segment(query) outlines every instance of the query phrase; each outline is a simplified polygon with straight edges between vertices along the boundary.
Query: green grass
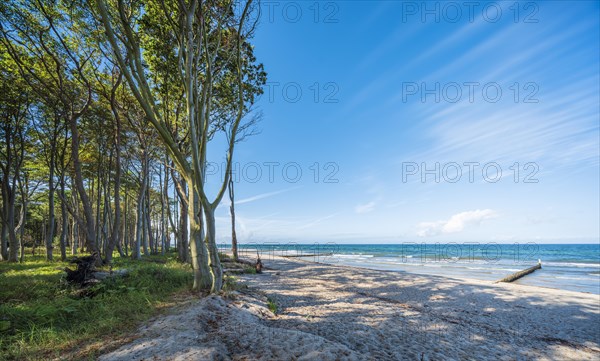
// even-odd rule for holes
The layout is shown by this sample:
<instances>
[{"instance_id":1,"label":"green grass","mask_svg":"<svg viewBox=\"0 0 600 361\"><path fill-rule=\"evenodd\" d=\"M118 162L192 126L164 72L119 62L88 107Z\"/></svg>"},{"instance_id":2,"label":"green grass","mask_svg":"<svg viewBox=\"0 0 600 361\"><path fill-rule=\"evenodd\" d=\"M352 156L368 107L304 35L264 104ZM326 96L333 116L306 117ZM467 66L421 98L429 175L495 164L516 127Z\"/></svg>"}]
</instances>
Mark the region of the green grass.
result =
<instances>
[{"instance_id":1,"label":"green grass","mask_svg":"<svg viewBox=\"0 0 600 361\"><path fill-rule=\"evenodd\" d=\"M275 315L277 315L278 311L278 308L276 303L273 299L269 298L267 298L267 305L270 311Z\"/></svg>"},{"instance_id":2,"label":"green grass","mask_svg":"<svg viewBox=\"0 0 600 361\"><path fill-rule=\"evenodd\" d=\"M46 262L42 256L26 256L23 264L0 263L0 360L38 360L60 357L76 349L86 350L76 354L75 358L93 358L97 350L105 341L114 340L134 330L143 321L158 313L164 307L173 304L174 296L183 293L189 295L192 282L192 274L188 265L177 263L174 253L166 256L151 256L145 258L155 262L139 261L116 257L113 262L113 269L126 269L130 271L126 276L107 280L90 288L94 297L81 297L78 293L78 288L66 285L62 268L75 266L60 262Z\"/></svg>"}]
</instances>

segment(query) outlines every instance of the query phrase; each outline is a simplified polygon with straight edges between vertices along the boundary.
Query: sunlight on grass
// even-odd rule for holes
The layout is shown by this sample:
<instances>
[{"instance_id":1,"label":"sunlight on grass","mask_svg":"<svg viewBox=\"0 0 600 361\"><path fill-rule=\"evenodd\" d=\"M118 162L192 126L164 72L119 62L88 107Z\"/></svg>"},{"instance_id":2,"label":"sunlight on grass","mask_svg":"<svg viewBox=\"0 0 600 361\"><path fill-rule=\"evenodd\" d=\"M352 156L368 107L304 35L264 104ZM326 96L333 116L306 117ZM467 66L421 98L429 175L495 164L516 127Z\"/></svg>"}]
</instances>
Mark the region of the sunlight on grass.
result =
<instances>
[{"instance_id":1,"label":"sunlight on grass","mask_svg":"<svg viewBox=\"0 0 600 361\"><path fill-rule=\"evenodd\" d=\"M0 263L0 360L44 359L58 357L76 346L81 346L103 338L109 339L134 329L141 322L154 315L169 302L173 295L190 289L192 278L189 265L177 263L174 253L166 256L150 256L140 262L118 257L114 258L113 269L128 269L129 273L125 277L112 278L91 287L92 297L81 297L77 294L78 288L65 284L63 268L71 265L64 262L46 262L42 257L26 256L23 264Z\"/></svg>"}]
</instances>

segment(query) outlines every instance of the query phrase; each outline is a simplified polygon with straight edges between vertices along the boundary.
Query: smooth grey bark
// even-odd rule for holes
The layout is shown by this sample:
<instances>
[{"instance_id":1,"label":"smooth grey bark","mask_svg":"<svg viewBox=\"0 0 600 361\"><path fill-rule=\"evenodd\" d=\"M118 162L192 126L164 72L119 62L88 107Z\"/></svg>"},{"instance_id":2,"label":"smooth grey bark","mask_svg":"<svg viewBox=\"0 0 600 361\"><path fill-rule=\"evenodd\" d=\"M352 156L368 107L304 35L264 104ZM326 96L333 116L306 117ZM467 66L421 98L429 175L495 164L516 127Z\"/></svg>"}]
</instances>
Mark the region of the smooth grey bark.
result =
<instances>
[{"instance_id":1,"label":"smooth grey bark","mask_svg":"<svg viewBox=\"0 0 600 361\"><path fill-rule=\"evenodd\" d=\"M111 226L109 221L112 217L112 211L110 203L110 198L109 193L110 189L109 185L112 181L110 176L110 172L106 171L106 177L109 179L104 179L102 183L103 201L103 209L101 227L101 249L103 250L103 254L106 256L108 245L109 232L112 230L110 228ZM109 157L109 166L112 162L112 153Z\"/></svg>"},{"instance_id":2,"label":"smooth grey bark","mask_svg":"<svg viewBox=\"0 0 600 361\"><path fill-rule=\"evenodd\" d=\"M129 248L128 244L131 238L129 234L128 220L129 220L128 216L129 214L129 199L127 191L125 191L125 200L124 213L123 232L123 236L122 240L124 245L125 251L124 249L125 256L128 256Z\"/></svg>"},{"instance_id":3,"label":"smooth grey bark","mask_svg":"<svg viewBox=\"0 0 600 361\"><path fill-rule=\"evenodd\" d=\"M239 258L238 257L238 251L237 238L235 226L235 213L234 190L234 183L232 178L230 176L228 190L229 190L230 206L231 223L232 231L232 250L233 260L237 262Z\"/></svg>"},{"instance_id":4,"label":"smooth grey bark","mask_svg":"<svg viewBox=\"0 0 600 361\"><path fill-rule=\"evenodd\" d=\"M102 178L103 158L103 150L99 144L98 150L98 154L100 154L100 158L98 159L96 183L95 188L93 186L91 193L93 203L94 192L96 196L95 202L96 200L95 227L96 225L95 234L95 238L94 242L97 249L102 249L100 244L101 226L100 218L102 193L101 193L103 182Z\"/></svg>"},{"instance_id":5,"label":"smooth grey bark","mask_svg":"<svg viewBox=\"0 0 600 361\"><path fill-rule=\"evenodd\" d=\"M196 290L211 289L213 282L210 271L208 260L209 255L203 235L202 224L202 208L201 208L197 193L190 189L188 216L190 224L190 238L189 240L191 252L191 261L194 272L194 278L193 289Z\"/></svg>"},{"instance_id":6,"label":"smooth grey bark","mask_svg":"<svg viewBox=\"0 0 600 361\"><path fill-rule=\"evenodd\" d=\"M191 262L191 258L189 248L191 236L188 239L189 214L188 216L189 208L188 199L189 199L187 183L185 179L176 177L173 171L172 173L174 182L179 201L180 211L179 210L178 249L178 257L180 261L186 263Z\"/></svg>"},{"instance_id":7,"label":"smooth grey bark","mask_svg":"<svg viewBox=\"0 0 600 361\"><path fill-rule=\"evenodd\" d=\"M57 163L59 170L60 184L59 197L61 201L61 210L62 226L59 244L60 246L61 258L62 262L66 260L66 251L68 236L69 227L67 202L65 188L66 190L66 171L65 156L67 152L68 141L67 132L65 130L64 142L60 153L58 157L58 163Z\"/></svg>"},{"instance_id":8,"label":"smooth grey bark","mask_svg":"<svg viewBox=\"0 0 600 361\"><path fill-rule=\"evenodd\" d=\"M161 195L160 199L161 203L160 218L160 230L161 250L161 254L164 255L165 253L167 244L168 228L165 211L169 207L168 196L168 184L167 180L168 174L166 167L160 166L159 173L159 185L161 189ZM163 167L164 169L164 175L163 172Z\"/></svg>"},{"instance_id":9,"label":"smooth grey bark","mask_svg":"<svg viewBox=\"0 0 600 361\"><path fill-rule=\"evenodd\" d=\"M151 224L150 205L150 185L148 184L146 188L146 192L144 212L145 237L144 240L144 254L146 255L151 254L156 252L153 248L154 243L152 231L151 227L152 223ZM148 177L150 180L150 173ZM148 252L150 247L150 253Z\"/></svg>"},{"instance_id":10,"label":"smooth grey bark","mask_svg":"<svg viewBox=\"0 0 600 361\"><path fill-rule=\"evenodd\" d=\"M114 224L108 243L107 250L105 256L105 262L109 264L112 260L112 254L115 247L117 247L121 256L124 256L120 246L122 237L121 230L121 215L120 196L121 174L121 118L117 107L116 96L116 92L120 85L122 80L122 76L120 72L119 75L111 90L110 99L110 104L112 113L115 120L115 131L113 137L115 153L115 169L114 192L114 206L115 210L114 217Z\"/></svg>"},{"instance_id":11,"label":"smooth grey bark","mask_svg":"<svg viewBox=\"0 0 600 361\"><path fill-rule=\"evenodd\" d=\"M48 200L49 214L47 232L45 241L46 245L46 257L48 261L53 261L53 241L55 230L56 217L55 216L55 187L54 182L57 144L58 121L55 121L55 125L51 136L49 169L48 184Z\"/></svg>"},{"instance_id":12,"label":"smooth grey bark","mask_svg":"<svg viewBox=\"0 0 600 361\"><path fill-rule=\"evenodd\" d=\"M205 207L204 212L206 228L205 242L208 253L208 264L212 280L211 292L215 293L221 290L223 282L223 274L218 252L218 248L216 244L216 225L214 213L214 209L206 209Z\"/></svg>"},{"instance_id":13,"label":"smooth grey bark","mask_svg":"<svg viewBox=\"0 0 600 361\"><path fill-rule=\"evenodd\" d=\"M0 236L0 261L4 261L8 260L8 226L6 218L8 213L8 204L5 200L7 199L4 186L4 182L2 182L2 190L3 200L2 207L3 205L2 216L2 224Z\"/></svg>"},{"instance_id":14,"label":"smooth grey bark","mask_svg":"<svg viewBox=\"0 0 600 361\"><path fill-rule=\"evenodd\" d=\"M27 216L27 212L30 198L34 194L41 182L39 180L31 190L28 173L24 171L22 177L20 177L18 181L20 196L21 207L20 212L19 222L15 229L15 233L19 233L19 236L17 238L17 244L15 247L16 250L20 250L19 262L23 263L24 255L24 241L25 227Z\"/></svg>"},{"instance_id":15,"label":"smooth grey bark","mask_svg":"<svg viewBox=\"0 0 600 361\"><path fill-rule=\"evenodd\" d=\"M0 261L4 261L8 260L8 233L10 225L9 224L9 208L11 205L10 172L12 167L11 146L11 134L9 133L8 124L6 124L5 135L5 139L7 151L7 156L6 163L0 164L0 168L2 171L2 177L0 181L2 200L2 211L0 215L2 226L0 237Z\"/></svg>"},{"instance_id":16,"label":"smooth grey bark","mask_svg":"<svg viewBox=\"0 0 600 361\"><path fill-rule=\"evenodd\" d=\"M146 232L144 222L145 224L145 204L146 188L148 184L148 152L143 148L142 161L142 177L139 194L137 200L136 218L135 241L132 250L132 257L136 259L141 259L141 251L142 241L145 245L145 236ZM147 249L145 249L143 253L147 254Z\"/></svg>"},{"instance_id":17,"label":"smooth grey bark","mask_svg":"<svg viewBox=\"0 0 600 361\"><path fill-rule=\"evenodd\" d=\"M73 217L72 228L72 236L71 255L78 255L79 239L79 222L76 220L79 219L79 210L77 192L72 190ZM73 177L71 177L71 189L75 189L75 182Z\"/></svg>"},{"instance_id":18,"label":"smooth grey bark","mask_svg":"<svg viewBox=\"0 0 600 361\"><path fill-rule=\"evenodd\" d=\"M0 169L2 172L2 178L0 181L2 200L2 229L0 239L1 244L0 251L0 260L7 260L10 262L18 262L18 254L20 250L15 228L15 206L17 189L17 182L20 176L21 168L24 160L25 150L25 139L23 126L19 126L20 118L19 111L15 117L17 120L17 125L9 123L8 120L4 125L4 137L6 156L5 162L0 163Z\"/></svg>"},{"instance_id":19,"label":"smooth grey bark","mask_svg":"<svg viewBox=\"0 0 600 361\"><path fill-rule=\"evenodd\" d=\"M18 253L20 248L19 245L15 230L15 196L16 192L15 188L15 184L13 183L12 189L9 201L11 203L8 208L7 220L8 232L9 247L8 262L18 262Z\"/></svg>"},{"instance_id":20,"label":"smooth grey bark","mask_svg":"<svg viewBox=\"0 0 600 361\"><path fill-rule=\"evenodd\" d=\"M66 197L65 192L65 184L64 173L62 173L60 181L60 193L62 201L61 202L61 214L62 222L60 239L59 244L60 244L61 260L64 261L66 260L66 247L68 227L68 211L65 202Z\"/></svg>"},{"instance_id":21,"label":"smooth grey bark","mask_svg":"<svg viewBox=\"0 0 600 361\"><path fill-rule=\"evenodd\" d=\"M25 224L27 215L27 211L29 200L29 180L27 175L25 174L22 180L19 184L21 196L22 209L21 209L20 232L19 241L20 251L20 255L19 262L23 264L24 258L24 239L23 241L25 230Z\"/></svg>"},{"instance_id":22,"label":"smooth grey bark","mask_svg":"<svg viewBox=\"0 0 600 361\"><path fill-rule=\"evenodd\" d=\"M77 126L77 118L72 116L69 123L72 137L71 142L71 154L75 176L74 182L81 202L83 206L83 209L85 222L80 221L80 225L84 228L86 242L86 246L89 252L93 253L98 251L95 243L96 239L96 232L92 207L84 186L84 182L82 174L81 163L79 156L79 132Z\"/></svg>"}]
</instances>

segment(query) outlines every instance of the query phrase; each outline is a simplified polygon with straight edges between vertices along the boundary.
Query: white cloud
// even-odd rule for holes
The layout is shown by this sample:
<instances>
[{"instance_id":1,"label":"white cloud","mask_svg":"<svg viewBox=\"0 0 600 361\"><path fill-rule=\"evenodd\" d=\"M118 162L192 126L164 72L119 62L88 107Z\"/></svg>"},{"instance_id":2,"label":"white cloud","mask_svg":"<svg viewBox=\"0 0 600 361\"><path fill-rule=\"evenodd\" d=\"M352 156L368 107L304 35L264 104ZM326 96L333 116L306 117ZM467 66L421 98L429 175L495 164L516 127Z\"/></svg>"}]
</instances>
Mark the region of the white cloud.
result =
<instances>
[{"instance_id":1,"label":"white cloud","mask_svg":"<svg viewBox=\"0 0 600 361\"><path fill-rule=\"evenodd\" d=\"M290 188L261 194L250 197L236 201L235 204L237 205L254 202L255 201L281 194L292 190L298 189L300 187L294 187Z\"/></svg>"},{"instance_id":2,"label":"white cloud","mask_svg":"<svg viewBox=\"0 0 600 361\"><path fill-rule=\"evenodd\" d=\"M447 220L432 222L422 222L418 224L417 236L422 237L435 236L441 234L448 234L461 232L466 227L470 225L479 225L483 221L497 217L497 213L490 209L479 210L462 212L454 215Z\"/></svg>"},{"instance_id":3,"label":"white cloud","mask_svg":"<svg viewBox=\"0 0 600 361\"><path fill-rule=\"evenodd\" d=\"M366 204L360 204L355 207L355 211L357 214L361 214L368 213L374 210L376 204L374 203L376 202L370 202Z\"/></svg>"}]
</instances>

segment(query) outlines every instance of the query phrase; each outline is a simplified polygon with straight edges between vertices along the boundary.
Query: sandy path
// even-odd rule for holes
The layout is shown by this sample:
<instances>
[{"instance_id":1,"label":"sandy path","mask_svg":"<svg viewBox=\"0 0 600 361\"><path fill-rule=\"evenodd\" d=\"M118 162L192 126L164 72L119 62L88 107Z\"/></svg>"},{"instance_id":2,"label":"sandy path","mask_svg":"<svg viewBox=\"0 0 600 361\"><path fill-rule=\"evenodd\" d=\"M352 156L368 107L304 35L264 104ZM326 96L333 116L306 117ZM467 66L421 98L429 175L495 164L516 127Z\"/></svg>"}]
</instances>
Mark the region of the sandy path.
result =
<instances>
[{"instance_id":1,"label":"sandy path","mask_svg":"<svg viewBox=\"0 0 600 361\"><path fill-rule=\"evenodd\" d=\"M600 360L600 296L596 295L512 284L496 284L474 280L455 280L449 278L324 265L297 260L275 258L264 261L270 269L261 275L243 275L239 277L251 287L233 301L210 297L199 301L184 312L164 317L141 329L140 339L100 358L106 360L174 359L183 360L480 360ZM273 315L266 306L266 296L276 301L279 315Z\"/></svg>"}]
</instances>

